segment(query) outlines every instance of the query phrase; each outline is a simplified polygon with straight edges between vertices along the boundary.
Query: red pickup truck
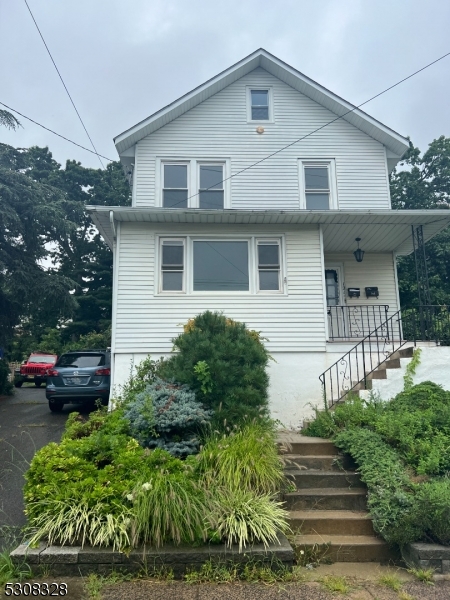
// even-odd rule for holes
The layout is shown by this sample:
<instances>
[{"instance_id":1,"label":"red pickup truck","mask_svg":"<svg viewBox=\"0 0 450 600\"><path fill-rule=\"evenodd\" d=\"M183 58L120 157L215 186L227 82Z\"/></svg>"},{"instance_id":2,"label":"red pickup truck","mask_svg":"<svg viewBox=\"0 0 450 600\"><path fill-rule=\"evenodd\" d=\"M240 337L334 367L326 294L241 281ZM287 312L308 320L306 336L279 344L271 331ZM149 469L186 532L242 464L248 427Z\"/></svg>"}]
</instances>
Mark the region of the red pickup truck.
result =
<instances>
[{"instance_id":1,"label":"red pickup truck","mask_svg":"<svg viewBox=\"0 0 450 600\"><path fill-rule=\"evenodd\" d=\"M20 388L24 382L30 381L35 383L36 387L38 387L47 380L47 370L53 367L56 362L58 357L52 354L40 352L33 352L26 361L24 361L20 367L15 370L14 384L16 388Z\"/></svg>"}]
</instances>

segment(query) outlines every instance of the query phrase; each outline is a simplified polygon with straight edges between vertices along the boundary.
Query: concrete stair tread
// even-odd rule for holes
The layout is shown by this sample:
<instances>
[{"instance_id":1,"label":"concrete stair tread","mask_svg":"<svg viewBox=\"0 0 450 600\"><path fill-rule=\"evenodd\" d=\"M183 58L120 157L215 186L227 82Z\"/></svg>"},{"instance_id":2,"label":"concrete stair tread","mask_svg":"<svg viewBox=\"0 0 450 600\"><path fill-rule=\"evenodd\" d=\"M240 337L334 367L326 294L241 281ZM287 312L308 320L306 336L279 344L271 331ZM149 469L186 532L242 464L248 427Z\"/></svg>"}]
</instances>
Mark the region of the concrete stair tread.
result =
<instances>
[{"instance_id":1,"label":"concrete stair tread","mask_svg":"<svg viewBox=\"0 0 450 600\"><path fill-rule=\"evenodd\" d=\"M314 454L308 455L301 455L293 453L289 453L291 454L283 454L283 459L287 460L300 459L325 459L336 458L336 460L341 458L341 455L336 453L337 454L331 455L318 455Z\"/></svg>"},{"instance_id":2,"label":"concrete stair tread","mask_svg":"<svg viewBox=\"0 0 450 600\"><path fill-rule=\"evenodd\" d=\"M299 443L306 444L327 443L331 445L334 445L332 441L325 438L317 437L306 436L298 433L290 432L279 432L277 437L279 442L284 443Z\"/></svg>"},{"instance_id":3,"label":"concrete stair tread","mask_svg":"<svg viewBox=\"0 0 450 600\"><path fill-rule=\"evenodd\" d=\"M301 489L294 492L290 492L285 496L296 496L300 495L307 496L328 496L341 495L358 496L367 494L367 488L308 488L306 489Z\"/></svg>"},{"instance_id":4,"label":"concrete stair tread","mask_svg":"<svg viewBox=\"0 0 450 600\"><path fill-rule=\"evenodd\" d=\"M330 476L335 477L340 476L344 478L350 475L359 475L358 471L347 471L341 470L337 471L317 469L305 468L307 469L300 469L297 467L287 468L286 471L289 475L300 475L298 476L306 475L320 475L325 477Z\"/></svg>"},{"instance_id":5,"label":"concrete stair tread","mask_svg":"<svg viewBox=\"0 0 450 600\"><path fill-rule=\"evenodd\" d=\"M387 546L387 543L383 539L367 535L329 535L325 534L319 535L312 535L309 534L305 535L296 535L293 542L297 545L320 545L329 543L333 546Z\"/></svg>"},{"instance_id":6,"label":"concrete stair tread","mask_svg":"<svg viewBox=\"0 0 450 600\"><path fill-rule=\"evenodd\" d=\"M297 510L289 511L289 518L298 520L317 519L321 519L325 520L329 519L346 520L355 520L364 519L371 520L370 512L364 511L338 510L317 510L311 509L309 510Z\"/></svg>"}]
</instances>

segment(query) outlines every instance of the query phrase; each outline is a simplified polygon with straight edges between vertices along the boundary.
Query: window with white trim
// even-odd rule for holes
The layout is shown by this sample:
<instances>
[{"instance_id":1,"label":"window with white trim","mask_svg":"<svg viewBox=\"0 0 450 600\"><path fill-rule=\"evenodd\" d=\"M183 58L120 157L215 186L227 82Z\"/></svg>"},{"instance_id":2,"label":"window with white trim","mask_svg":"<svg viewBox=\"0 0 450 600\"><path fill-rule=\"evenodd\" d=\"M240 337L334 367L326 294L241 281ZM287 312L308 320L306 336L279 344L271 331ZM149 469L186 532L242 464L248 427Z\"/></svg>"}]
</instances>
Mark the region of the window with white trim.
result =
<instances>
[{"instance_id":1,"label":"window with white trim","mask_svg":"<svg viewBox=\"0 0 450 600\"><path fill-rule=\"evenodd\" d=\"M269 120L269 90L257 89L250 89L251 109L251 120Z\"/></svg>"},{"instance_id":2,"label":"window with white trim","mask_svg":"<svg viewBox=\"0 0 450 600\"><path fill-rule=\"evenodd\" d=\"M183 164L168 163L163 165L163 199L162 204L164 208L187 208L188 192L188 164Z\"/></svg>"},{"instance_id":3,"label":"window with white trim","mask_svg":"<svg viewBox=\"0 0 450 600\"><path fill-rule=\"evenodd\" d=\"M161 244L161 291L180 292L184 291L184 277L185 249L184 239L172 239L170 240L163 240Z\"/></svg>"},{"instance_id":4,"label":"window with white trim","mask_svg":"<svg viewBox=\"0 0 450 600\"><path fill-rule=\"evenodd\" d=\"M224 166L221 164L199 164L199 208L208 209L224 209Z\"/></svg>"},{"instance_id":5,"label":"window with white trim","mask_svg":"<svg viewBox=\"0 0 450 600\"><path fill-rule=\"evenodd\" d=\"M334 182L334 161L319 162L305 161L300 161L300 179L301 207L310 210L327 210L332 208L336 208L336 194Z\"/></svg>"},{"instance_id":6,"label":"window with white trim","mask_svg":"<svg viewBox=\"0 0 450 600\"><path fill-rule=\"evenodd\" d=\"M196 235L177 238L160 238L160 292L183 292L187 293L218 292L245 292L249 293L282 292L281 238L258 239L254 237L244 238L201 238Z\"/></svg>"},{"instance_id":7,"label":"window with white trim","mask_svg":"<svg viewBox=\"0 0 450 600\"><path fill-rule=\"evenodd\" d=\"M159 206L177 209L196 208L218 210L230 207L230 187L228 178L229 168L229 160L209 160L191 159L179 161L159 159L160 166L158 188L160 189Z\"/></svg>"},{"instance_id":8,"label":"window with white trim","mask_svg":"<svg viewBox=\"0 0 450 600\"><path fill-rule=\"evenodd\" d=\"M280 244L278 240L259 240L257 243L258 277L258 287L259 291L280 291Z\"/></svg>"}]
</instances>

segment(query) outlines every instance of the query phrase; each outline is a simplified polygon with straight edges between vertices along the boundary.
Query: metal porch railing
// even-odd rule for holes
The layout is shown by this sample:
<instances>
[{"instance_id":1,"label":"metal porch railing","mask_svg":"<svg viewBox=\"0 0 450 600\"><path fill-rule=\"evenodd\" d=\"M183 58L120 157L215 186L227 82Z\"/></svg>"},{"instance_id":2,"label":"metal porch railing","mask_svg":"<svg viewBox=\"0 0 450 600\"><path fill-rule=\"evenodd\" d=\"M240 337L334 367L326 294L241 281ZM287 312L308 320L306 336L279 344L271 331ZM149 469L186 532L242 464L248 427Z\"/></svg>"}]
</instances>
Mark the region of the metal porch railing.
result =
<instances>
[{"instance_id":1,"label":"metal porch railing","mask_svg":"<svg viewBox=\"0 0 450 600\"><path fill-rule=\"evenodd\" d=\"M362 383L367 387L368 376L408 342L429 341L443 345L450 345L450 306L426 305L419 308L412 308L398 311L387 319L367 335L323 373L319 377L322 385L323 397L328 407L333 405Z\"/></svg>"},{"instance_id":2,"label":"metal porch railing","mask_svg":"<svg viewBox=\"0 0 450 600\"><path fill-rule=\"evenodd\" d=\"M330 341L343 340L349 340L357 338L363 338L387 320L388 318L389 305L350 305L346 306L327 306L328 322L328 335Z\"/></svg>"}]
</instances>

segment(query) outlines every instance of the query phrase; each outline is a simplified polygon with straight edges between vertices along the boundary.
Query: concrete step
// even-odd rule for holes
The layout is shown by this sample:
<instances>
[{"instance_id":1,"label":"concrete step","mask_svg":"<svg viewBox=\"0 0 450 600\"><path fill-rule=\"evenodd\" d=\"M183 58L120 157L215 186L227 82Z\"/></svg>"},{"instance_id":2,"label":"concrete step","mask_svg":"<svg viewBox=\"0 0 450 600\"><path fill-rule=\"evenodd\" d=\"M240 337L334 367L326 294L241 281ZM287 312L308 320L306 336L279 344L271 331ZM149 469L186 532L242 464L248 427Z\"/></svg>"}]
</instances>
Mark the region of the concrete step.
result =
<instances>
[{"instance_id":1,"label":"concrete step","mask_svg":"<svg viewBox=\"0 0 450 600\"><path fill-rule=\"evenodd\" d=\"M332 456L338 454L338 451L334 444L329 440L321 438L302 436L298 436L297 440L288 442L289 446L286 445L287 454L295 454L301 456L312 456L316 455L321 456ZM280 452L283 454L284 447L280 447Z\"/></svg>"},{"instance_id":2,"label":"concrete step","mask_svg":"<svg viewBox=\"0 0 450 600\"><path fill-rule=\"evenodd\" d=\"M304 490L310 488L316 489L319 488L342 488L346 489L363 487L358 473L341 471L309 470L298 470L290 469L285 471L291 480L296 484L298 490Z\"/></svg>"},{"instance_id":3,"label":"concrete step","mask_svg":"<svg viewBox=\"0 0 450 600\"><path fill-rule=\"evenodd\" d=\"M294 545L300 548L322 547L324 552L324 557L334 562L378 562L382 563L394 560L395 561L400 558L397 552L390 548L384 540L373 536L323 535L297 535L294 540ZM329 544L328 549L323 548L325 544Z\"/></svg>"},{"instance_id":4,"label":"concrete step","mask_svg":"<svg viewBox=\"0 0 450 600\"><path fill-rule=\"evenodd\" d=\"M411 358L413 355L414 349L413 345L409 347L400 349L392 354L391 359L402 358Z\"/></svg>"},{"instance_id":5,"label":"concrete step","mask_svg":"<svg viewBox=\"0 0 450 600\"><path fill-rule=\"evenodd\" d=\"M366 500L367 490L364 488L354 488L350 489L338 488L333 489L319 488L310 488L303 490L299 490L285 494L286 509L291 511L296 510L312 509L319 510L341 510L362 511L366 510Z\"/></svg>"},{"instance_id":6,"label":"concrete step","mask_svg":"<svg viewBox=\"0 0 450 600\"><path fill-rule=\"evenodd\" d=\"M322 456L317 455L309 456L303 456L296 454L284 454L285 466L286 470L308 470L308 469L330 471L342 471L342 469L355 470L356 466L350 456L346 455L337 455L339 454Z\"/></svg>"},{"instance_id":7,"label":"concrete step","mask_svg":"<svg viewBox=\"0 0 450 600\"><path fill-rule=\"evenodd\" d=\"M299 529L302 535L316 535L320 534L335 535L375 535L373 529L372 520L368 512L364 511L328 510L304 510L300 511L290 511L289 516L289 524L293 530Z\"/></svg>"},{"instance_id":8,"label":"concrete step","mask_svg":"<svg viewBox=\"0 0 450 600\"><path fill-rule=\"evenodd\" d=\"M400 358L390 358L390 359L379 365L378 369L382 370L383 369L394 369L401 368Z\"/></svg>"},{"instance_id":9,"label":"concrete step","mask_svg":"<svg viewBox=\"0 0 450 600\"><path fill-rule=\"evenodd\" d=\"M387 379L387 376L386 369L378 369L368 374L366 377L367 380L382 379Z\"/></svg>"}]
</instances>

